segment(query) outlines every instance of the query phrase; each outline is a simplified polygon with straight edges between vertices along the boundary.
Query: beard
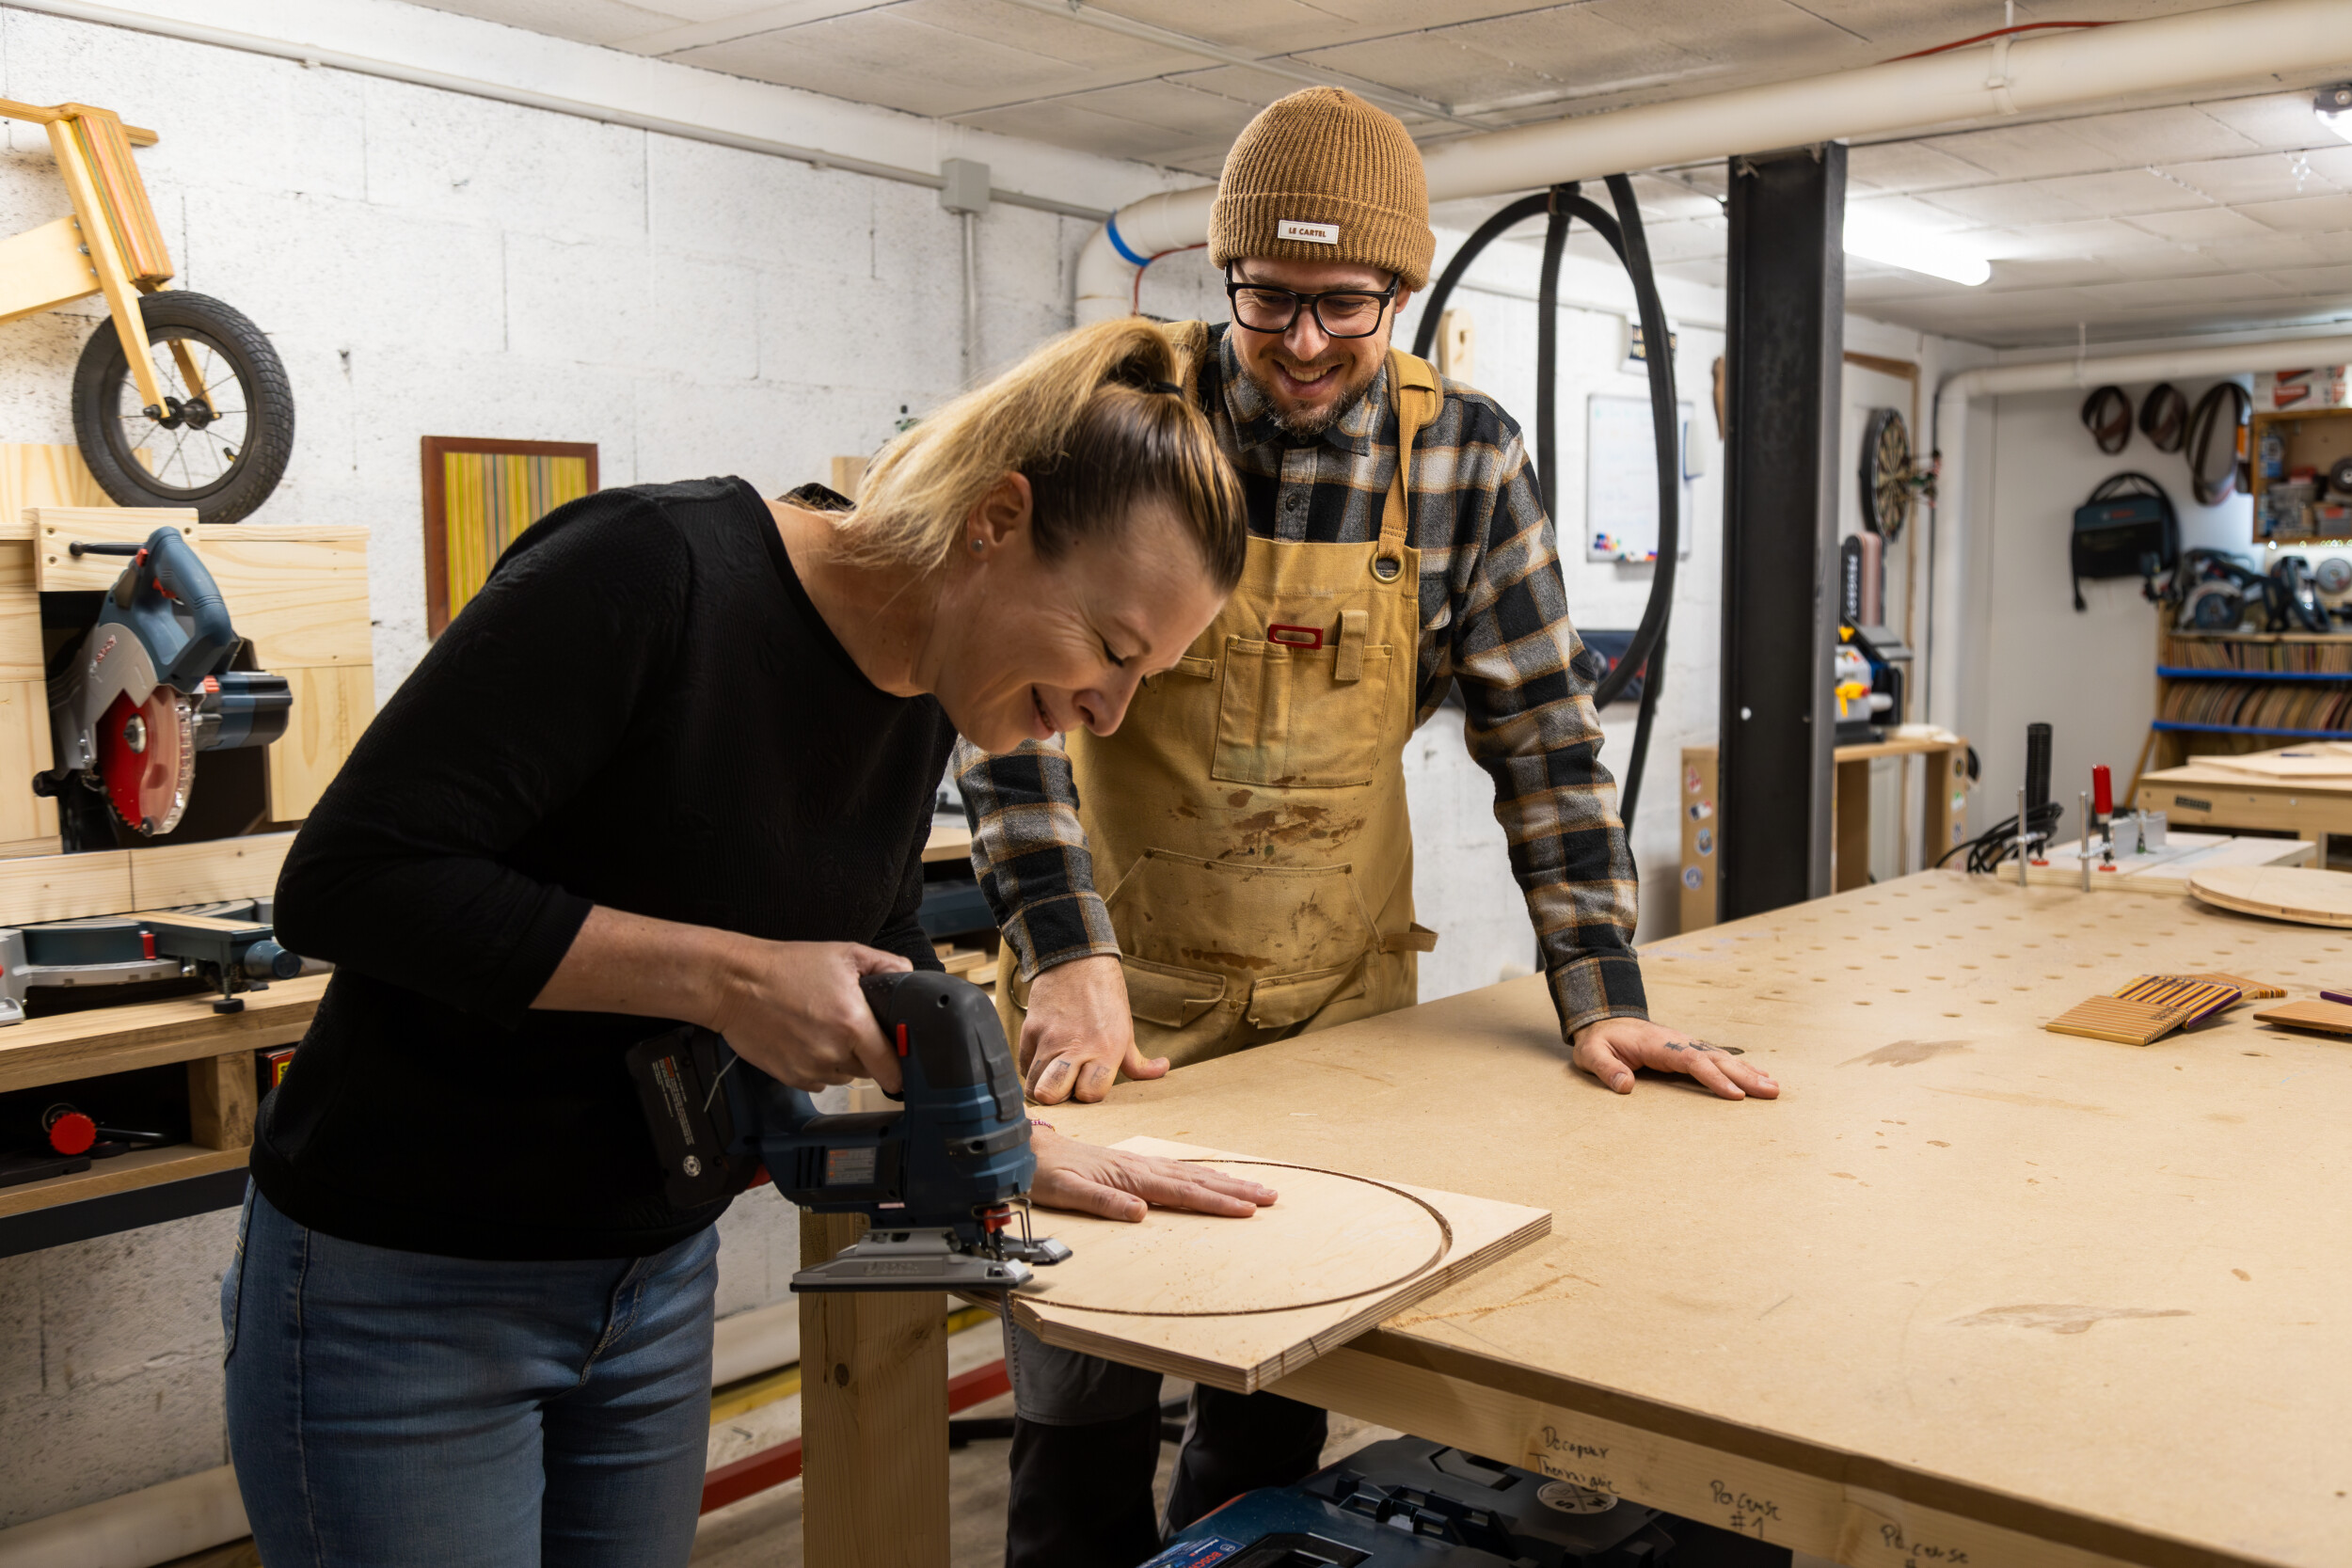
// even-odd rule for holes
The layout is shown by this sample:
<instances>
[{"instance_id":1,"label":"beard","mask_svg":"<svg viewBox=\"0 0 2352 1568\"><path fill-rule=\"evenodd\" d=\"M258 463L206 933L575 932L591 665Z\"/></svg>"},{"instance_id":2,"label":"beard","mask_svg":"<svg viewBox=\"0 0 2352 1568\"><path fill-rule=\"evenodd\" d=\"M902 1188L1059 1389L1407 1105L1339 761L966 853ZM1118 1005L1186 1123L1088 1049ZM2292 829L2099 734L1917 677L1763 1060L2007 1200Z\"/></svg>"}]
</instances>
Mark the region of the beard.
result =
<instances>
[{"instance_id":1,"label":"beard","mask_svg":"<svg viewBox=\"0 0 2352 1568\"><path fill-rule=\"evenodd\" d=\"M1386 362L1385 356L1343 384L1338 394L1328 402L1304 408L1286 407L1283 398L1245 362L1241 371L1273 408L1276 422L1285 435L1295 439L1316 439L1351 412L1364 399Z\"/></svg>"}]
</instances>

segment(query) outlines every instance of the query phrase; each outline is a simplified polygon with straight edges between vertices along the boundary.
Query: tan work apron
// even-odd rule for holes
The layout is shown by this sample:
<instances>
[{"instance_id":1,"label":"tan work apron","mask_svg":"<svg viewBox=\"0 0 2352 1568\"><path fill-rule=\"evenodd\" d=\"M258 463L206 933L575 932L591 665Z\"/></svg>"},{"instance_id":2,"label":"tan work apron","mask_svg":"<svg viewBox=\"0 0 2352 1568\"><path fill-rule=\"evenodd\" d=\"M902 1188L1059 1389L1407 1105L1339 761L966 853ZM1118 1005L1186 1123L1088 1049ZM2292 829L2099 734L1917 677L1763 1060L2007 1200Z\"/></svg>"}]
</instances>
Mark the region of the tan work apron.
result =
<instances>
[{"instance_id":1,"label":"tan work apron","mask_svg":"<svg viewBox=\"0 0 2352 1568\"><path fill-rule=\"evenodd\" d=\"M1437 940L1412 921L1412 844L1401 757L1415 725L1420 631L1419 551L1408 546L1406 500L1412 439L1438 410L1438 378L1424 360L1391 350L1388 370L1399 420L1398 466L1375 543L1313 544L1250 537L1240 586L1176 669L1144 683L1114 736L1077 731L1066 738L1092 857L1117 933L1138 1047L1178 1066L1412 1005L1417 999L1417 957ZM1009 943L1000 955L997 998L1009 1037L1016 1040L1027 997Z\"/></svg>"}]
</instances>

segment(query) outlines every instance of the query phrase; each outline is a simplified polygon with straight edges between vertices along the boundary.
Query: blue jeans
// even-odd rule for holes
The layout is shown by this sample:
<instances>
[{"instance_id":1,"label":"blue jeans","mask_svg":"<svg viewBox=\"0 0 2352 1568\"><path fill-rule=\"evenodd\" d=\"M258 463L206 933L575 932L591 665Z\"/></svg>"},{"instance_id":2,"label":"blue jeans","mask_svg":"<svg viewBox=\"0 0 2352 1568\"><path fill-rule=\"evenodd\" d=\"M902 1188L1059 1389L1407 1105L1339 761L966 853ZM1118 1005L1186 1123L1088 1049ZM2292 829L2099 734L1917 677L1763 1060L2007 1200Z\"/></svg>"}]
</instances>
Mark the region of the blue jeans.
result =
<instances>
[{"instance_id":1,"label":"blue jeans","mask_svg":"<svg viewBox=\"0 0 2352 1568\"><path fill-rule=\"evenodd\" d=\"M230 1452L260 1554L274 1568L675 1568L689 1561L698 1516L707 1441L717 1234L714 1227L643 1260L487 1262L398 1251L343 1241L294 1223L249 1187L235 1257L221 1287Z\"/></svg>"}]
</instances>

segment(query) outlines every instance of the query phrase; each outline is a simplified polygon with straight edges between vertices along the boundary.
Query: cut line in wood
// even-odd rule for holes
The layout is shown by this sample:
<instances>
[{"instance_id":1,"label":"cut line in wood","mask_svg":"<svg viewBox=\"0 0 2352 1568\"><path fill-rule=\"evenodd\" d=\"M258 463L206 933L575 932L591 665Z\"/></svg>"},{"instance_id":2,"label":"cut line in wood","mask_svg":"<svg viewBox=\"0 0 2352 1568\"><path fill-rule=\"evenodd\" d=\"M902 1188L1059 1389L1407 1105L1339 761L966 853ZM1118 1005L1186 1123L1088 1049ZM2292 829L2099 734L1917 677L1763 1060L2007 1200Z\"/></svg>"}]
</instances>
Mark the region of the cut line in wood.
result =
<instances>
[{"instance_id":1,"label":"cut line in wood","mask_svg":"<svg viewBox=\"0 0 2352 1568\"><path fill-rule=\"evenodd\" d=\"M1075 1301L1053 1292L1051 1275L1041 1275L1032 1293L1060 1309L1133 1317L1184 1318L1222 1318L1296 1310L1335 1305L1397 1287L1443 1262L1453 1243L1453 1228L1436 1206L1405 1189L1371 1179L1316 1167L1271 1161L1233 1159L1190 1159L1183 1163L1216 1166L1250 1166L1292 1170L1360 1184L1391 1193L1423 1211L1437 1227L1438 1241L1435 1251L1416 1264L1361 1288L1306 1301L1290 1301L1261 1307L1164 1309L1112 1307Z\"/></svg>"}]
</instances>

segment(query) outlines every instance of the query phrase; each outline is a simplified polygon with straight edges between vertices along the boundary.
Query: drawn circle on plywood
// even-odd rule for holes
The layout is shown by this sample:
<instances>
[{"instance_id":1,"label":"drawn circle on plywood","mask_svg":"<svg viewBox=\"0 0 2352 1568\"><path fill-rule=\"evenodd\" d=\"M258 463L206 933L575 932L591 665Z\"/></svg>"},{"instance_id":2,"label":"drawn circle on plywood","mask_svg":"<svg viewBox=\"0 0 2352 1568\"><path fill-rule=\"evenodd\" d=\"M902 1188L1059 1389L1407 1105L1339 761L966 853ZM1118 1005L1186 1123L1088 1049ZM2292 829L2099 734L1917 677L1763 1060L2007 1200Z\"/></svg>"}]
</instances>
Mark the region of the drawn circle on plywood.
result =
<instances>
[{"instance_id":1,"label":"drawn circle on plywood","mask_svg":"<svg viewBox=\"0 0 2352 1568\"><path fill-rule=\"evenodd\" d=\"M1043 1269L1019 1294L1041 1306L1119 1316L1187 1318L1252 1315L1331 1305L1395 1289L1443 1261L1452 1248L1451 1226L1435 1207L1404 1189L1370 1179L1278 1162L1219 1158L1184 1162L1225 1169L1277 1188L1280 1200L1244 1220L1156 1208L1140 1227L1104 1220L1073 1228L1061 1223L1075 1216L1057 1215L1055 1228L1083 1257L1089 1228L1121 1234L1116 1263L1057 1279L1058 1269ZM1254 1173L1266 1168L1289 1174L1263 1180Z\"/></svg>"},{"instance_id":2,"label":"drawn circle on plywood","mask_svg":"<svg viewBox=\"0 0 2352 1568\"><path fill-rule=\"evenodd\" d=\"M2352 927L2352 874L2308 868L2270 866L2215 867L2192 874L2187 884L2192 896L2202 902L2235 911L2296 923L2330 927Z\"/></svg>"}]
</instances>

